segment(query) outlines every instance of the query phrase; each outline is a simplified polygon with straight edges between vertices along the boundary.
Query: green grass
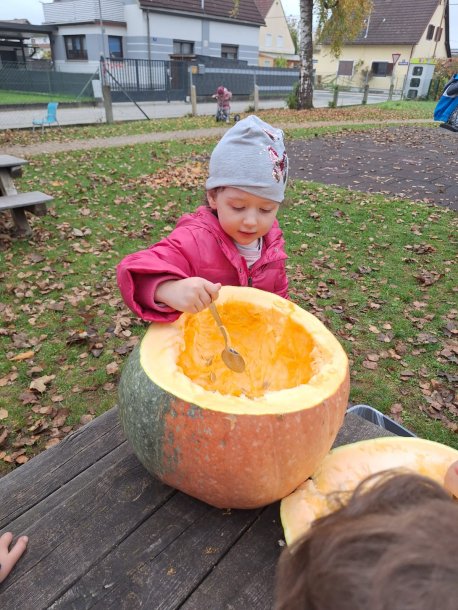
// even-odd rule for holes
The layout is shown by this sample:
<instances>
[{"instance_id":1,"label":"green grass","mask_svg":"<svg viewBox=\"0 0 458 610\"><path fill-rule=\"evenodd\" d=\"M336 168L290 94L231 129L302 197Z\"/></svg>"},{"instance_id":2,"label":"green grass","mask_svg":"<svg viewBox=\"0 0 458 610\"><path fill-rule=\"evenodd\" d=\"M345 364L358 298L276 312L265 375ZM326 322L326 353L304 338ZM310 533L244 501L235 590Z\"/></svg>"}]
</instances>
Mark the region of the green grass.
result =
<instances>
[{"instance_id":1,"label":"green grass","mask_svg":"<svg viewBox=\"0 0 458 610\"><path fill-rule=\"evenodd\" d=\"M177 141L40 156L31 160L18 184L21 190L44 190L55 197L48 217L32 217L33 239L7 239L8 227L1 229L3 249L0 253L0 350L7 356L0 361L0 440L0 473L44 448L51 438L64 436L85 417L96 416L116 404L117 379L134 337L143 335L146 325L127 311L116 287L115 266L125 254L150 245L167 233L184 211L193 210L202 198L207 159L215 139L181 142ZM351 402L369 404L389 414L394 405L401 405L403 422L420 435L457 447L457 409L452 405L454 370L452 343L456 313L456 216L447 209L297 181L288 188L289 205L283 206L279 218L287 243L291 297L300 305L321 318L343 344L351 360ZM48 375L43 392L28 389L33 380ZM428 286L421 282L427 271L438 280ZM28 352L34 353L26 359L12 360ZM0 223L9 223L8 214L2 214ZM367 363L376 361L376 370L367 369Z\"/></svg>"},{"instance_id":2,"label":"green grass","mask_svg":"<svg viewBox=\"0 0 458 610\"><path fill-rule=\"evenodd\" d=\"M41 103L46 104L49 102L76 102L93 101L93 98L82 97L76 100L76 96L72 95L48 93L34 93L4 90L0 89L0 106L5 105L23 105Z\"/></svg>"}]
</instances>

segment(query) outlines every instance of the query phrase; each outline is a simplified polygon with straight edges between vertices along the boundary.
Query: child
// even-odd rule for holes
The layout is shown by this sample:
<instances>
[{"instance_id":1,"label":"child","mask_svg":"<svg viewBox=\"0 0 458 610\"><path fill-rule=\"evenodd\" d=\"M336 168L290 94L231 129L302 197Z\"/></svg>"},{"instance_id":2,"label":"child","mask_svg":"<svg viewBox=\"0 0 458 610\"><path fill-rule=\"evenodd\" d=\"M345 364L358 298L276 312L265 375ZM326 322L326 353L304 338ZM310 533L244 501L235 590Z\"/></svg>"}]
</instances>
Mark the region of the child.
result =
<instances>
[{"instance_id":1,"label":"child","mask_svg":"<svg viewBox=\"0 0 458 610\"><path fill-rule=\"evenodd\" d=\"M458 503L439 485L432 480L415 474L393 474L382 473L381 479L373 486L375 475L360 484L346 506L315 522L310 531L290 548L283 551L278 565L275 610L456 610L458 606L458 563L456 559L456 542L458 538ZM452 477L456 477L458 463L454 463Z\"/></svg>"},{"instance_id":2,"label":"child","mask_svg":"<svg viewBox=\"0 0 458 610\"><path fill-rule=\"evenodd\" d=\"M26 536L20 536L9 551L9 547L13 539L13 533L7 532L0 536L0 583L2 583L9 574L14 566L22 555L27 547L28 539Z\"/></svg>"},{"instance_id":3,"label":"child","mask_svg":"<svg viewBox=\"0 0 458 610\"><path fill-rule=\"evenodd\" d=\"M216 99L217 103L217 110L216 119L217 121L222 120L229 122L230 106L230 101L232 97L232 92L223 86L218 86L216 93L212 97Z\"/></svg>"},{"instance_id":4,"label":"child","mask_svg":"<svg viewBox=\"0 0 458 610\"><path fill-rule=\"evenodd\" d=\"M122 260L117 269L118 282L123 298L132 311L144 320L158 322L173 322L184 312L196 313L204 309L217 298L221 285L252 286L287 298L288 287L285 268L284 240L276 218L279 207L283 200L287 177L287 157L284 147L282 131L274 128L253 115L241 121L225 133L211 155L206 190L207 206L201 206L194 213L184 215L169 236L147 249L129 255Z\"/></svg>"}]
</instances>

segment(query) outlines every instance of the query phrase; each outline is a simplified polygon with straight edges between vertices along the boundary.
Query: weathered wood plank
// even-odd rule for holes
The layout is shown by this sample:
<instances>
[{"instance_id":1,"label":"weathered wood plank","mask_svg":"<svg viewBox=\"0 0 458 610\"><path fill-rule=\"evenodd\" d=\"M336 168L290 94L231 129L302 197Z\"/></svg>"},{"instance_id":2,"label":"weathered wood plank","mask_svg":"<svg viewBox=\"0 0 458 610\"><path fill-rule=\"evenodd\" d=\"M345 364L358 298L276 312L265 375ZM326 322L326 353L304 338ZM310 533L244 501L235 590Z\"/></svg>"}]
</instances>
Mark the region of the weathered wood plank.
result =
<instances>
[{"instance_id":1,"label":"weathered wood plank","mask_svg":"<svg viewBox=\"0 0 458 610\"><path fill-rule=\"evenodd\" d=\"M178 492L141 526L51 606L52 610L122 609L145 608L159 610L179 608L200 582L257 517L260 511L222 511ZM218 604L208 607L217 608Z\"/></svg>"},{"instance_id":2,"label":"weathered wood plank","mask_svg":"<svg viewBox=\"0 0 458 610\"><path fill-rule=\"evenodd\" d=\"M0 155L0 168L2 168L6 167L6 168L23 165L28 164L28 160L20 158L10 155Z\"/></svg>"},{"instance_id":3,"label":"weathered wood plank","mask_svg":"<svg viewBox=\"0 0 458 610\"><path fill-rule=\"evenodd\" d=\"M135 530L176 492L150 476L124 443L45 500L11 523L11 530L27 534L30 539L28 550L0 591L0 608L27 609L47 608L73 584Z\"/></svg>"},{"instance_id":4,"label":"weathered wood plank","mask_svg":"<svg viewBox=\"0 0 458 610\"><path fill-rule=\"evenodd\" d=\"M201 610L205 609L232 610L268 610L272 607L275 569L281 550L279 541L283 539L283 534L279 519L279 502L265 508L249 530L230 550L227 554L180 608L180 610Z\"/></svg>"},{"instance_id":5,"label":"weathered wood plank","mask_svg":"<svg viewBox=\"0 0 458 610\"><path fill-rule=\"evenodd\" d=\"M0 528L3 528L14 519L45 498L82 472L125 441L125 437L119 422L117 409L113 408L90 423L71 434L54 447L42 453L6 476L0 479Z\"/></svg>"},{"instance_id":6,"label":"weathered wood plank","mask_svg":"<svg viewBox=\"0 0 458 610\"><path fill-rule=\"evenodd\" d=\"M26 207L47 202L52 201L54 197L38 191L31 191L33 192L17 193L0 197L0 210L6 210L16 208Z\"/></svg>"}]
</instances>

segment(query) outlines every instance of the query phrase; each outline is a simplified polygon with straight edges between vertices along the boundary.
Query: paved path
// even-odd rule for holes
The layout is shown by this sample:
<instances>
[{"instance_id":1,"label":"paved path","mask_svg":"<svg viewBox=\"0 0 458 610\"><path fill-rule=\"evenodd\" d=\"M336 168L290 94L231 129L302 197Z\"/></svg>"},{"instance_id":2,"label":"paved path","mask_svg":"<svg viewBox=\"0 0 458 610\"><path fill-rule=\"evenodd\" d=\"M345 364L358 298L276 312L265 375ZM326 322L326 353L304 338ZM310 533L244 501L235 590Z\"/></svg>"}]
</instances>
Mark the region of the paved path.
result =
<instances>
[{"instance_id":1,"label":"paved path","mask_svg":"<svg viewBox=\"0 0 458 610\"><path fill-rule=\"evenodd\" d=\"M101 104L95 106L87 105L76 107L60 106L57 114L60 125L96 124L105 122L105 110ZM6 110L0 107L0 129L28 128L32 126L32 119L43 117L44 105L43 110L25 107ZM191 113L191 103L176 102L140 102L139 105L150 119L157 119L171 117L183 117ZM135 104L128 102L113 104L113 115L115 121L147 120L145 116ZM360 105L362 98L362 93L354 92L340 92L337 106ZM328 90L314 90L313 103L316 108L327 107L332 98L332 92ZM278 99L259 99L259 109L286 108L285 98ZM197 104L197 115L202 116L210 116L215 114L216 106L214 102L203 102ZM232 114L246 112L252 101L231 101ZM387 92L383 93L370 93L368 100L369 104L384 102L387 98ZM399 95L394 95L393 100L399 99Z\"/></svg>"},{"instance_id":2,"label":"paved path","mask_svg":"<svg viewBox=\"0 0 458 610\"><path fill-rule=\"evenodd\" d=\"M88 140L74 140L63 142L52 142L34 143L30 145L15 145L3 147L2 153L20 156L29 156L77 150L87 150L97 148L106 148L129 145L140 143L159 142L171 140L190 139L213 137L219 137L227 130L229 126L186 130L168 132L157 132L100 138L96 138ZM299 124L290 124L278 125L284 129L305 128L314 128L334 126L374 124L372 119L367 121L351 122L335 121L303 122ZM397 120L389 121L389 124L411 124L433 123L432 119L416 119L414 120Z\"/></svg>"}]
</instances>

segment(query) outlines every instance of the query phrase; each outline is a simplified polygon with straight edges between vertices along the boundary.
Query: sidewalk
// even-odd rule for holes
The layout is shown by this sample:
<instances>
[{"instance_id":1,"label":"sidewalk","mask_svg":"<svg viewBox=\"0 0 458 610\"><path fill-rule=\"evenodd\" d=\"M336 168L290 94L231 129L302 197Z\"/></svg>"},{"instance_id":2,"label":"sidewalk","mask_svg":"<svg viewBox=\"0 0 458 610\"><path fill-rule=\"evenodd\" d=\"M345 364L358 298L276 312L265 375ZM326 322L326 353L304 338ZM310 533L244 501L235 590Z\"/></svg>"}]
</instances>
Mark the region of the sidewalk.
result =
<instances>
[{"instance_id":1,"label":"sidewalk","mask_svg":"<svg viewBox=\"0 0 458 610\"><path fill-rule=\"evenodd\" d=\"M58 110L57 115L60 125L69 125L105 123L105 111L103 105L98 106L66 107L62 106ZM191 103L179 102L142 102L138 104L150 119L171 118L183 117L192 113ZM0 105L0 129L31 128L33 118L41 118L45 110L45 103L42 110L35 108L29 109L21 107L14 109L2 110ZM113 104L114 121L146 120L145 116L137 106L130 102ZM360 105L362 98L362 94L353 92L340 92L337 106ZM314 94L313 102L315 107L327 107L332 98L331 91L317 90ZM261 99L259 103L259 109L286 108L286 103L284 98L278 99ZM212 103L197 103L197 115L211 116L215 114L216 104ZM246 100L247 101L232 101L231 106L232 114L245 112L254 102ZM368 96L368 103L379 103L387 100L387 93L375 93ZM392 98L399 99L399 95Z\"/></svg>"}]
</instances>

